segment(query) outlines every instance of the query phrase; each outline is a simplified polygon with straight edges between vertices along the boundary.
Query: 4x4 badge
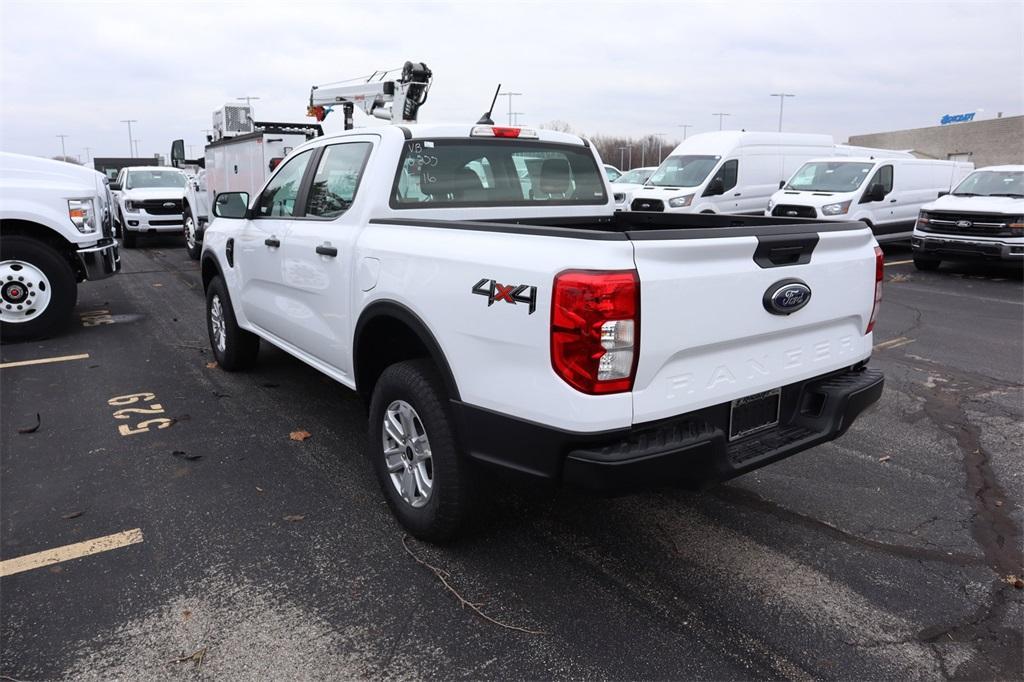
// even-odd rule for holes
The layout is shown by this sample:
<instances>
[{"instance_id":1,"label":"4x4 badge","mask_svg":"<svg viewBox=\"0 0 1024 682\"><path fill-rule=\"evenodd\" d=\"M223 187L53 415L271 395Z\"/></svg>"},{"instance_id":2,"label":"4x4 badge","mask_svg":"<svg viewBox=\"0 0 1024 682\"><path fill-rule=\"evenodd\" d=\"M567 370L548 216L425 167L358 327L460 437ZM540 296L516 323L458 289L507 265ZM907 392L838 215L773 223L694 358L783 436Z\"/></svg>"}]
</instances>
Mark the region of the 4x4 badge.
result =
<instances>
[{"instance_id":1,"label":"4x4 badge","mask_svg":"<svg viewBox=\"0 0 1024 682\"><path fill-rule=\"evenodd\" d=\"M488 307L497 301L503 301L511 304L524 303L529 304L529 314L533 314L536 310L537 292L537 287L529 285L504 285L493 279L482 278L472 287L472 293L488 297Z\"/></svg>"}]
</instances>

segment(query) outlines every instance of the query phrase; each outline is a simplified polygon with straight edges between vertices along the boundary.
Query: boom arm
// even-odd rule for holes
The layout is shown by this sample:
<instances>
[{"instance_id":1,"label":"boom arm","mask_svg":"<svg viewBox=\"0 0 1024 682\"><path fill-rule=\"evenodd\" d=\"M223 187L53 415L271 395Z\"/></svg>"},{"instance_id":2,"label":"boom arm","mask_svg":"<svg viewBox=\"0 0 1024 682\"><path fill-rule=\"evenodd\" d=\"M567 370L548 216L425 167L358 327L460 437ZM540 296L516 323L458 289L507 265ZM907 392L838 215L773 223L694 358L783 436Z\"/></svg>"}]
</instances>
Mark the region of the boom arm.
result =
<instances>
[{"instance_id":1,"label":"boom arm","mask_svg":"<svg viewBox=\"0 0 1024 682\"><path fill-rule=\"evenodd\" d=\"M336 86L312 87L307 114L322 122L334 106L342 106L345 113L345 130L352 129L352 109L357 105L368 115L398 123L416 123L419 109L426 101L432 78L432 71L423 63L415 63L406 61L398 80L384 80Z\"/></svg>"}]
</instances>

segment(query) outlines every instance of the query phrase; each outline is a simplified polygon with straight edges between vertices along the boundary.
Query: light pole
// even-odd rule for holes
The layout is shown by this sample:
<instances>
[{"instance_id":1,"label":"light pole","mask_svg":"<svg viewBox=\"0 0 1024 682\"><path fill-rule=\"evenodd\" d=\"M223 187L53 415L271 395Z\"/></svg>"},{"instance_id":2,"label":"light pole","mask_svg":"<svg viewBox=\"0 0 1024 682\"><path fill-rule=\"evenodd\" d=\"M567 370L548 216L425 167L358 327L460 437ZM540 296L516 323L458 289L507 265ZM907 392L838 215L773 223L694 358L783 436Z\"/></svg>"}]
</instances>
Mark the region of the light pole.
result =
<instances>
[{"instance_id":1,"label":"light pole","mask_svg":"<svg viewBox=\"0 0 1024 682\"><path fill-rule=\"evenodd\" d=\"M86 153L87 158L87 162L91 160L91 147L86 146L84 149Z\"/></svg>"},{"instance_id":2,"label":"light pole","mask_svg":"<svg viewBox=\"0 0 1024 682\"><path fill-rule=\"evenodd\" d=\"M138 154L140 153L138 152L139 146L139 140L135 138L134 143L134 154L135 154L134 158L139 158Z\"/></svg>"},{"instance_id":3,"label":"light pole","mask_svg":"<svg viewBox=\"0 0 1024 682\"><path fill-rule=\"evenodd\" d=\"M512 121L514 125L518 125L519 123L518 117L521 116L525 116L525 112L511 112L511 116L513 117Z\"/></svg>"},{"instance_id":4,"label":"light pole","mask_svg":"<svg viewBox=\"0 0 1024 682\"><path fill-rule=\"evenodd\" d=\"M664 133L655 133L654 136L658 138L658 164L662 163L663 157L662 155L663 151L663 138L668 134Z\"/></svg>"},{"instance_id":5,"label":"light pole","mask_svg":"<svg viewBox=\"0 0 1024 682\"><path fill-rule=\"evenodd\" d=\"M129 146L129 153L131 157L133 153L133 140L131 128L131 124L138 121L133 119L131 120L121 120L120 122L128 124Z\"/></svg>"},{"instance_id":6,"label":"light pole","mask_svg":"<svg viewBox=\"0 0 1024 682\"><path fill-rule=\"evenodd\" d=\"M622 146L617 148L620 150L620 169L625 166L625 153L628 147Z\"/></svg>"},{"instance_id":7,"label":"light pole","mask_svg":"<svg viewBox=\"0 0 1024 682\"><path fill-rule=\"evenodd\" d=\"M693 127L692 124L681 124L676 127L679 127L683 129L683 140L685 140L687 136L687 130L689 127Z\"/></svg>"},{"instance_id":8,"label":"light pole","mask_svg":"<svg viewBox=\"0 0 1024 682\"><path fill-rule=\"evenodd\" d=\"M252 108L251 101L261 99L257 96L242 96L235 99L246 102L246 106L249 107L249 117L255 122L254 108Z\"/></svg>"},{"instance_id":9,"label":"light pole","mask_svg":"<svg viewBox=\"0 0 1024 682\"><path fill-rule=\"evenodd\" d=\"M62 151L61 160L66 161L65 138L70 136L64 134L60 134L55 136L61 139L61 147Z\"/></svg>"},{"instance_id":10,"label":"light pole","mask_svg":"<svg viewBox=\"0 0 1024 682\"><path fill-rule=\"evenodd\" d=\"M719 117L719 128L720 132L723 128L723 124L724 118L725 117L732 115L728 113L714 113L711 115Z\"/></svg>"},{"instance_id":11,"label":"light pole","mask_svg":"<svg viewBox=\"0 0 1024 682\"><path fill-rule=\"evenodd\" d=\"M780 109L779 112L779 122L778 131L782 132L783 111L783 107L785 98L790 97L790 98L795 97L795 94L781 92L777 93L770 94L770 96L779 98Z\"/></svg>"},{"instance_id":12,"label":"light pole","mask_svg":"<svg viewBox=\"0 0 1024 682\"><path fill-rule=\"evenodd\" d=\"M500 96L506 96L508 99L508 123L511 127L512 123L512 117L513 113L512 108L512 98L516 96L520 96L524 93L514 92L507 92L503 93L500 93Z\"/></svg>"},{"instance_id":13,"label":"light pole","mask_svg":"<svg viewBox=\"0 0 1024 682\"><path fill-rule=\"evenodd\" d=\"M628 158L627 168L619 169L622 170L632 170L632 154L633 142L626 145L627 150Z\"/></svg>"}]
</instances>

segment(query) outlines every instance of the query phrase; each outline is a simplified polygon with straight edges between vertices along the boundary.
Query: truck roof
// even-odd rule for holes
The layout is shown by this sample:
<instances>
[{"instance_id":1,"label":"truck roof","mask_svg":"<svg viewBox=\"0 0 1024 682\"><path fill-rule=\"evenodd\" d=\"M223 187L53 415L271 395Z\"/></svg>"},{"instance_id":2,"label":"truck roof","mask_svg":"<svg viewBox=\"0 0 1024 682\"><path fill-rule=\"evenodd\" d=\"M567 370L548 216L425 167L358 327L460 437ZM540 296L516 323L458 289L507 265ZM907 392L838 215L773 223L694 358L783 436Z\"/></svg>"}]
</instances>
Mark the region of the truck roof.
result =
<instances>
[{"instance_id":1,"label":"truck roof","mask_svg":"<svg viewBox=\"0 0 1024 682\"><path fill-rule=\"evenodd\" d=\"M128 166L124 168L130 171L145 170L168 171L177 171L181 172L181 170L172 166Z\"/></svg>"},{"instance_id":2,"label":"truck roof","mask_svg":"<svg viewBox=\"0 0 1024 682\"><path fill-rule=\"evenodd\" d=\"M583 138L572 134L529 126L506 126L496 125L490 126L471 124L418 124L386 125L358 128L346 131L324 135L316 140L328 140L363 134L377 134L415 139L448 138L472 138L473 128L510 128L537 132L537 139L542 142L581 145L585 144ZM489 136L481 136L477 139L494 139Z\"/></svg>"}]
</instances>

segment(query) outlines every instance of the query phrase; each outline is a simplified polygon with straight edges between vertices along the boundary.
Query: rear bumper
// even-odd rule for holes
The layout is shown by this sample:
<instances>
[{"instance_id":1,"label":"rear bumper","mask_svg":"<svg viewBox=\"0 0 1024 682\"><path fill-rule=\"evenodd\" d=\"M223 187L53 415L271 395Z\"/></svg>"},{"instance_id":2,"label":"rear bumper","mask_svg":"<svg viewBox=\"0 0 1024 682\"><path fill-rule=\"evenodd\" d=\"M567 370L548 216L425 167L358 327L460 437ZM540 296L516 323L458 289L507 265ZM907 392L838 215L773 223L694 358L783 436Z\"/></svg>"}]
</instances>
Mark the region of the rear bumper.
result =
<instances>
[{"instance_id":1,"label":"rear bumper","mask_svg":"<svg viewBox=\"0 0 1024 682\"><path fill-rule=\"evenodd\" d=\"M945 235L934 236L915 233L911 241L914 255L925 257L960 259L975 259L1000 260L1024 262L1024 239L1014 242L973 240L968 237Z\"/></svg>"},{"instance_id":2,"label":"rear bumper","mask_svg":"<svg viewBox=\"0 0 1024 682\"><path fill-rule=\"evenodd\" d=\"M597 491L620 492L666 485L700 486L733 478L843 435L858 415L880 398L884 383L882 372L861 367L782 387L779 426L730 442L728 437L729 402L657 422L596 434L569 433L452 401L460 444L465 453L476 460L533 478L565 483Z\"/></svg>"},{"instance_id":3,"label":"rear bumper","mask_svg":"<svg viewBox=\"0 0 1024 682\"><path fill-rule=\"evenodd\" d=\"M110 243L99 245L78 250L76 253L84 279L89 281L102 279L110 276L120 270L120 261L118 247L115 241Z\"/></svg>"}]
</instances>

